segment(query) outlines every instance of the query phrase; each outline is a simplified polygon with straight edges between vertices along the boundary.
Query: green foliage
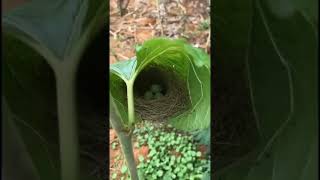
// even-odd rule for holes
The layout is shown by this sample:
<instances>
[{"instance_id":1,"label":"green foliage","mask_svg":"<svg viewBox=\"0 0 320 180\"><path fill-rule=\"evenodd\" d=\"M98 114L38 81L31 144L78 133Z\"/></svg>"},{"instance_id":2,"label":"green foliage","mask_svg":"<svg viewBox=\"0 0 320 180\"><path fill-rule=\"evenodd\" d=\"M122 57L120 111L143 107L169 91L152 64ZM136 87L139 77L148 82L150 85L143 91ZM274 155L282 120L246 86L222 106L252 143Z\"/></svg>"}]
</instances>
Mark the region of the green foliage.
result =
<instances>
[{"instance_id":1,"label":"green foliage","mask_svg":"<svg viewBox=\"0 0 320 180\"><path fill-rule=\"evenodd\" d=\"M161 129L154 129L153 125L149 123L144 123L142 128L137 128L134 132L136 135L139 146L148 145L150 151L147 157L147 159L139 158L140 163L137 167L143 174L146 179L173 179L177 178L182 179L189 179L190 177L193 179L201 179L205 173L210 174L210 167L207 167L211 160L205 159L200 159L201 152L197 151L196 146L197 142L192 140L193 138L188 135L183 135L176 132L172 128L170 133Z\"/></svg>"},{"instance_id":2,"label":"green foliage","mask_svg":"<svg viewBox=\"0 0 320 180\"><path fill-rule=\"evenodd\" d=\"M252 104L255 116L257 132L258 144L248 155L228 167L215 172L215 179L232 180L270 179L277 180L290 179L294 180L307 179L317 179L318 159L318 142L317 93L318 42L317 29L318 19L316 13L317 1L275 1L251 0L239 2L228 1L216 1L214 11L217 17L223 18L223 23L217 23L215 32L217 68L230 68L237 63L246 64ZM228 53L232 49L233 53Z\"/></svg>"},{"instance_id":3,"label":"green foliage","mask_svg":"<svg viewBox=\"0 0 320 180\"><path fill-rule=\"evenodd\" d=\"M75 93L75 80L78 64L85 49L96 34L106 23L107 1L71 0L54 1L46 0L44 1L32 1L6 12L2 17L3 32L16 38L19 42L10 42L4 46L13 49L6 54L3 69L4 87L8 87L2 95L6 98L8 109L18 118L10 119L19 129L18 133L26 145L28 154L36 171L36 175L41 179L60 179L64 180L89 179L93 178L79 170L79 148L77 128ZM22 44L34 49L18 48ZM58 115L59 125L54 121ZM49 82L58 85L53 87ZM57 111L57 115L49 113ZM54 72L50 76L50 70Z\"/></svg>"},{"instance_id":4,"label":"green foliage","mask_svg":"<svg viewBox=\"0 0 320 180\"><path fill-rule=\"evenodd\" d=\"M16 132L18 137L22 138L23 143L26 147L26 158L32 157L32 163L35 167L37 176L46 177L50 174L50 178L54 179L58 178L59 171L56 167L59 163L58 159L59 155L58 136L57 124L53 118L56 107L54 107L54 101L55 91L53 90L54 84L48 80L54 78L49 67L45 63L42 57L35 53L32 49L11 36L4 36L3 41L5 45L3 51L2 71L3 73L2 79L4 84L2 92L4 96L4 107L10 115L3 118L19 131ZM22 48L26 53L17 56L17 52L21 52ZM47 119L46 123L42 123L43 119ZM34 106L29 106L31 101ZM4 134L5 137L10 135ZM32 63L28 63L32 59Z\"/></svg>"},{"instance_id":5,"label":"green foliage","mask_svg":"<svg viewBox=\"0 0 320 180\"><path fill-rule=\"evenodd\" d=\"M172 40L161 38L157 38L145 42L139 50L136 57L131 59L131 60L119 62L111 65L110 70L111 77L110 82L111 90L111 96L114 100L115 98L116 106L122 115L123 113L123 122L129 126L133 121L128 114L134 112L133 101L133 92L127 91L128 94L118 94L125 91L120 85L124 82L127 88L131 89L137 76L139 75L141 71L151 66L159 67L174 71L182 79L187 82L186 83L191 101L191 107L185 112L181 112L180 115L171 118L170 123L177 128L185 130L190 130L201 129L209 126L210 122L210 61L208 55L201 50L193 47L180 40ZM126 95L128 98L128 102L126 102ZM122 83L119 79L123 79Z\"/></svg>"},{"instance_id":6,"label":"green foliage","mask_svg":"<svg viewBox=\"0 0 320 180\"><path fill-rule=\"evenodd\" d=\"M203 144L207 145L208 149L207 149L206 153L210 153L211 149L211 127L208 127L208 128L200 130L195 131L191 133L194 139L195 140L202 144Z\"/></svg>"},{"instance_id":7,"label":"green foliage","mask_svg":"<svg viewBox=\"0 0 320 180\"><path fill-rule=\"evenodd\" d=\"M112 174L112 179L116 179L117 178L117 174L115 173Z\"/></svg>"},{"instance_id":8,"label":"green foliage","mask_svg":"<svg viewBox=\"0 0 320 180\"><path fill-rule=\"evenodd\" d=\"M211 20L208 19L204 20L200 23L199 28L200 31L204 31L209 29L210 27L210 21Z\"/></svg>"},{"instance_id":9,"label":"green foliage","mask_svg":"<svg viewBox=\"0 0 320 180\"><path fill-rule=\"evenodd\" d=\"M127 172L128 168L127 166L123 165L121 169L121 173L124 174Z\"/></svg>"},{"instance_id":10,"label":"green foliage","mask_svg":"<svg viewBox=\"0 0 320 180\"><path fill-rule=\"evenodd\" d=\"M111 147L113 150L116 149L116 148L118 144L117 142L113 142L111 145Z\"/></svg>"}]
</instances>

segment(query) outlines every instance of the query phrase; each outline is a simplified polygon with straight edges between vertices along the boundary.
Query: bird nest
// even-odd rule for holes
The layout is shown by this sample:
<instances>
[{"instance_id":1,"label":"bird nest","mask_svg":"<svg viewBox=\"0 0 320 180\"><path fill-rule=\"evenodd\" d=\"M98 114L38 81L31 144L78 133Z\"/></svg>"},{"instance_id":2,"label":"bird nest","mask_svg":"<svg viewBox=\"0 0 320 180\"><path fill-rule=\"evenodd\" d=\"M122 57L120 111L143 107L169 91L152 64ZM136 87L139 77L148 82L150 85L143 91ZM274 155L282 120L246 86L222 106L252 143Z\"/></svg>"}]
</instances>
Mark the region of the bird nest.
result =
<instances>
[{"instance_id":1,"label":"bird nest","mask_svg":"<svg viewBox=\"0 0 320 180\"><path fill-rule=\"evenodd\" d=\"M179 77L174 71L159 67L150 67L140 73L135 82L134 88L135 96L135 110L138 115L144 120L155 121L165 121L169 118L178 115L184 111L188 108L189 102L187 86L186 82ZM159 84L162 88L162 93L164 95L157 99L146 99L144 96L145 93L152 84Z\"/></svg>"}]
</instances>

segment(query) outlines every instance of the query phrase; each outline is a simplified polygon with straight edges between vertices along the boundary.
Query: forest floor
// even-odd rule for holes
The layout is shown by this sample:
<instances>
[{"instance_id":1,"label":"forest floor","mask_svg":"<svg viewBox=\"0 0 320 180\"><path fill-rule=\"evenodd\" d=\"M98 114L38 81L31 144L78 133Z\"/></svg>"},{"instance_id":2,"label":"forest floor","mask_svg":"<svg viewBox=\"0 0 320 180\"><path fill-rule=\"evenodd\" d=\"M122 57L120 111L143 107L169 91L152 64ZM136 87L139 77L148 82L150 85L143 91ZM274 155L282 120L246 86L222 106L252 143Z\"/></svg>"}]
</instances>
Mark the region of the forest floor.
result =
<instances>
[{"instance_id":1,"label":"forest floor","mask_svg":"<svg viewBox=\"0 0 320 180\"><path fill-rule=\"evenodd\" d=\"M135 56L135 46L140 45L145 41L152 38L157 37L182 38L187 40L190 44L203 49L210 54L210 6L206 0L130 0L128 5L126 14L120 16L119 10L117 4L117 0L110 0L110 30L109 34L110 42L110 64L120 60L126 60Z\"/></svg>"},{"instance_id":2,"label":"forest floor","mask_svg":"<svg viewBox=\"0 0 320 180\"><path fill-rule=\"evenodd\" d=\"M135 130L137 132L133 134L133 152L136 165L138 166L142 162L139 162L139 158L143 157L144 160L150 159L150 152L155 144L150 144L147 142L142 145L138 145L139 143L139 138L146 135L153 137L155 131L163 132L162 138L167 134L171 134L174 133L174 136L177 137L183 134L181 134L176 131L167 129L154 124L150 122L147 126L143 123L139 123ZM120 180L129 180L130 178L128 172L127 165L124 156L122 152L120 143L115 130L111 129L110 128L109 135L109 179ZM201 153L200 159L207 159L208 157L206 153L208 149L208 146L200 143L196 141L193 141L196 151ZM166 146L162 146L166 149L164 150L170 152L172 151L172 155L175 155L177 159L180 156L186 157L186 153L178 152L174 150L170 149ZM143 132L145 133L140 133L145 129L152 127L155 129L147 131ZM188 137L193 137L185 133L183 136ZM179 164L174 164L174 166L179 166ZM187 144L183 144L183 146L187 146ZM161 156L162 160L166 157L162 157ZM149 164L150 168L153 165ZM162 141L158 139L157 141ZM178 146L180 145L175 145Z\"/></svg>"}]
</instances>

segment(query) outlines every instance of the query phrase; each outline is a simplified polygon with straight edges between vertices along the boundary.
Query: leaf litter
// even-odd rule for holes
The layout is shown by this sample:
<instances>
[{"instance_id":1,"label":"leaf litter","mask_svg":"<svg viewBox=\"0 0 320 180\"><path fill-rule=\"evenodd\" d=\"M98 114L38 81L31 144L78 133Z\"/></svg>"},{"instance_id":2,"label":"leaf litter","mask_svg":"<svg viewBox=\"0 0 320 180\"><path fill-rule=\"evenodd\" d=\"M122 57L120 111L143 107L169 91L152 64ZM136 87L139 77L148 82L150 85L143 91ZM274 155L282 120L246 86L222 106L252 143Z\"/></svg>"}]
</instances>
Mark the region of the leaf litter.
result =
<instances>
[{"instance_id":1,"label":"leaf litter","mask_svg":"<svg viewBox=\"0 0 320 180\"><path fill-rule=\"evenodd\" d=\"M210 25L208 25L206 29L201 28L203 23L209 23L210 14L209 1L191 0L140 0L131 0L128 5L127 9L127 13L122 16L121 17L117 5L117 0L110 0L110 29L109 33L110 43L110 63L113 63L119 60L127 60L135 55L135 46L140 45L145 41L154 37L159 37L161 36L173 38L185 38L190 44L203 49L208 53L210 53Z\"/></svg>"}]
</instances>

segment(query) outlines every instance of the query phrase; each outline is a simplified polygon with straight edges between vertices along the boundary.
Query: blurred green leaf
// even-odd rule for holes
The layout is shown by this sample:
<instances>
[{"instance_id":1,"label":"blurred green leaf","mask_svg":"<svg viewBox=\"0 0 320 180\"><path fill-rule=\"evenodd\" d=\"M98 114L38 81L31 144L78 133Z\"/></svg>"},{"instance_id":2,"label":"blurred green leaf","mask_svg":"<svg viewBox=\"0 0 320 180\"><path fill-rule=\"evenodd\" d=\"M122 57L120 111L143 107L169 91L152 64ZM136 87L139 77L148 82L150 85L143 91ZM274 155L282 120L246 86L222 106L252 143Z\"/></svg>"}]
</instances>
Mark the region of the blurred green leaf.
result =
<instances>
[{"instance_id":1,"label":"blurred green leaf","mask_svg":"<svg viewBox=\"0 0 320 180\"><path fill-rule=\"evenodd\" d=\"M44 1L35 0L20 5L4 13L2 17L3 32L7 35L11 35L14 39L6 38L4 47L7 48L4 52L3 70L4 90L3 94L8 101L8 105L17 118L16 122L18 127L20 136L22 137L32 160L33 164L40 175L40 179L61 179L59 171L64 170L65 174L79 174L67 166L61 169L59 159L70 165L78 164L75 159L69 162L59 156L59 146L63 150L60 156L66 152L72 152L72 148L66 147L70 145L77 151L78 142L69 142L64 144L58 140L73 139L79 135L72 129L76 129L75 116L67 117L56 110L59 109L77 109L74 102L69 101L72 97L65 98L60 97L62 91L57 91L56 87L54 83L61 84L59 78L68 83L63 85L74 86L76 69L82 55L92 39L97 33L105 25L107 20L106 16L109 2L105 1L74 0ZM57 117L59 117L59 125L63 122L70 122L71 126L59 130ZM58 171L51 169L45 169L53 163ZM64 157L77 157L79 153L70 153L73 155ZM40 147L38 140L44 142ZM83 178L88 179L88 175L83 175ZM64 86L59 90L67 89L69 89ZM60 139L58 139L58 133L60 133ZM53 162L47 161L51 158ZM64 136L70 133L70 136Z\"/></svg>"},{"instance_id":2,"label":"blurred green leaf","mask_svg":"<svg viewBox=\"0 0 320 180\"><path fill-rule=\"evenodd\" d=\"M51 71L49 67L43 61L43 59L27 46L14 38L5 35L3 40L5 45L4 50L2 66L3 74L2 78L5 85L3 90L3 94L7 102L4 106L10 112L11 116L8 120L16 126L23 141L32 160L34 166L41 179L57 179L59 176L59 162L58 125L55 116L55 93L53 81L53 74L47 73Z\"/></svg>"},{"instance_id":3,"label":"blurred green leaf","mask_svg":"<svg viewBox=\"0 0 320 180\"><path fill-rule=\"evenodd\" d=\"M317 1L274 1L254 0L252 1L245 1L242 5L233 3L233 1L215 2L218 16L225 18L225 24L216 28L217 46L219 50L216 57L231 64L236 61L247 64L249 84L256 123L258 143L251 154L236 162L231 166L215 173L216 179L234 180L268 179L277 180L290 179L294 180L307 179L317 179L318 159L318 143L317 96L317 67L318 41L317 30L318 18L313 14ZM229 38L233 26L237 26L241 31L234 32L233 39ZM231 46L235 52L231 55L226 55ZM228 11L237 7L238 13ZM236 18L233 14L240 14ZM223 28L225 32L221 33Z\"/></svg>"},{"instance_id":4,"label":"blurred green leaf","mask_svg":"<svg viewBox=\"0 0 320 180\"><path fill-rule=\"evenodd\" d=\"M123 165L121 169L121 173L123 174L127 172L128 168L127 166Z\"/></svg>"}]
</instances>

